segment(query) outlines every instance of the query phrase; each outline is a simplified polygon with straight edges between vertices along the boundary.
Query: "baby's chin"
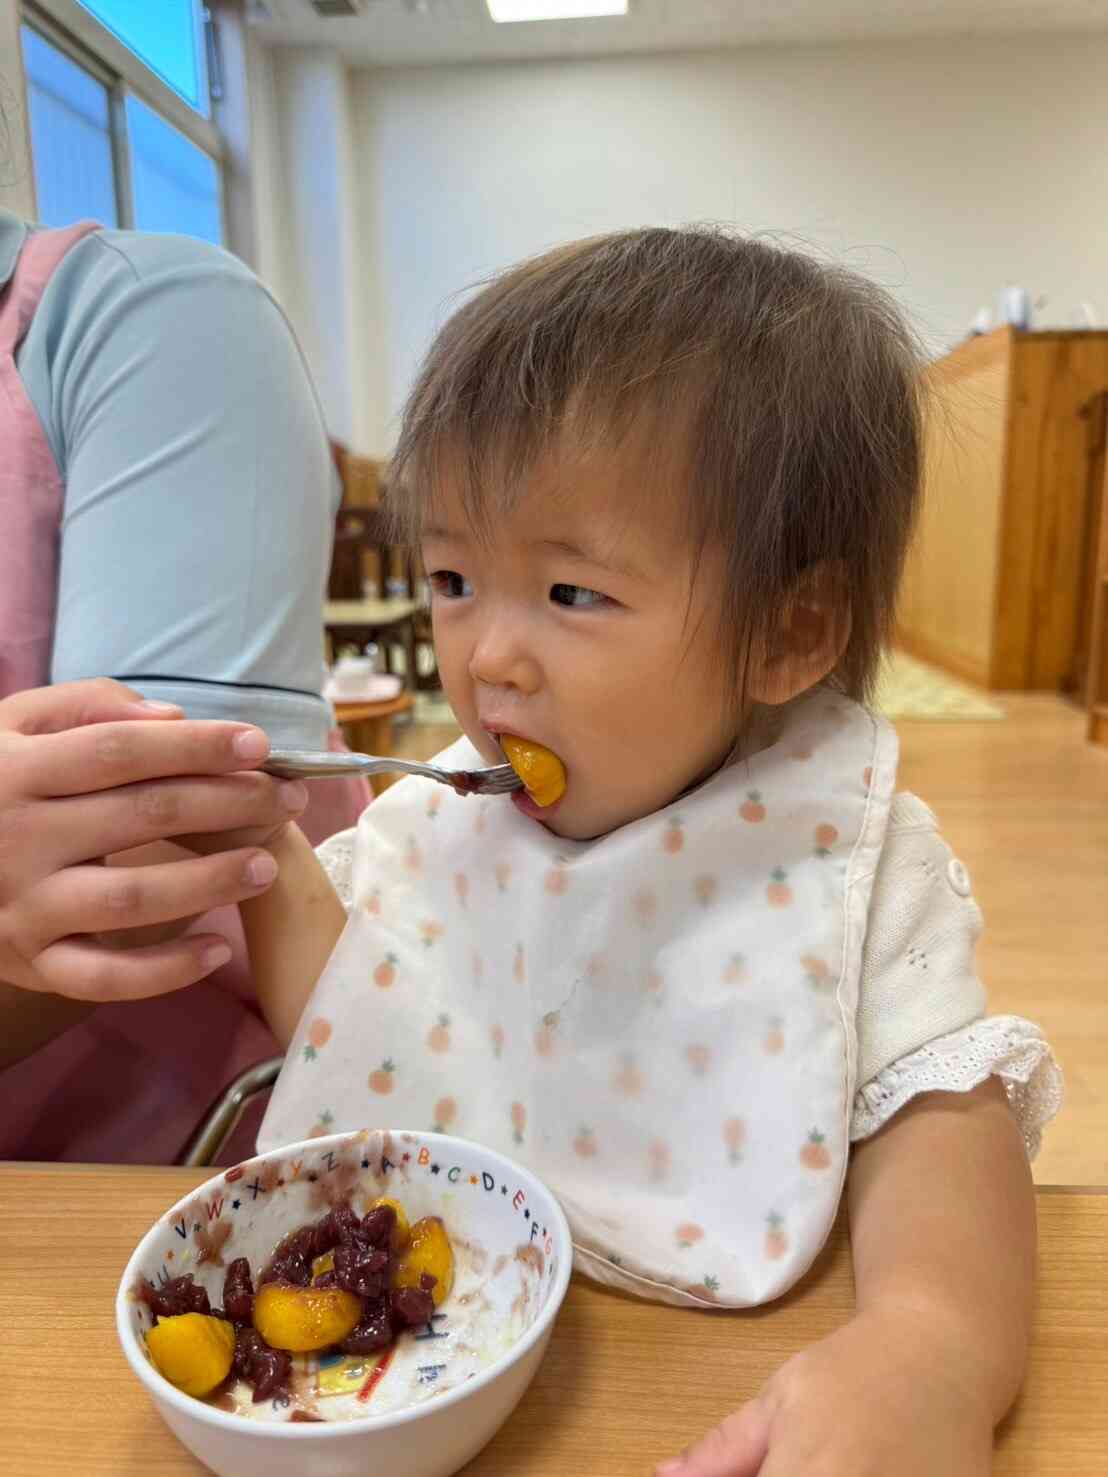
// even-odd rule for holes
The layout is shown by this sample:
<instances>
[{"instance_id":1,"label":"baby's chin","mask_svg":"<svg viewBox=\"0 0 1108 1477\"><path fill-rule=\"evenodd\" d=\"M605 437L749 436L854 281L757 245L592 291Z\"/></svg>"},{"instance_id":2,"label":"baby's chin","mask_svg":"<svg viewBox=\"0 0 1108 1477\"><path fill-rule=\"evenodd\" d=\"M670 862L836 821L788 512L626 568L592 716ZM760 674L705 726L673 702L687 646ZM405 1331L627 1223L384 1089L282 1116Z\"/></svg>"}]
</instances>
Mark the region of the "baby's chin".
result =
<instances>
[{"instance_id":1,"label":"baby's chin","mask_svg":"<svg viewBox=\"0 0 1108 1477\"><path fill-rule=\"evenodd\" d=\"M614 806L610 803L590 805L584 795L572 796L572 782L564 800L554 807L550 816L541 818L541 823L553 834L568 840L584 842L598 839L611 834L663 808L669 802L663 798L656 804Z\"/></svg>"},{"instance_id":2,"label":"baby's chin","mask_svg":"<svg viewBox=\"0 0 1108 1477\"><path fill-rule=\"evenodd\" d=\"M516 792L510 801L521 816L560 838L576 841L592 840L614 828L606 819L590 813L574 794L572 781L563 796L548 806L539 805L534 798L523 791Z\"/></svg>"}]
</instances>

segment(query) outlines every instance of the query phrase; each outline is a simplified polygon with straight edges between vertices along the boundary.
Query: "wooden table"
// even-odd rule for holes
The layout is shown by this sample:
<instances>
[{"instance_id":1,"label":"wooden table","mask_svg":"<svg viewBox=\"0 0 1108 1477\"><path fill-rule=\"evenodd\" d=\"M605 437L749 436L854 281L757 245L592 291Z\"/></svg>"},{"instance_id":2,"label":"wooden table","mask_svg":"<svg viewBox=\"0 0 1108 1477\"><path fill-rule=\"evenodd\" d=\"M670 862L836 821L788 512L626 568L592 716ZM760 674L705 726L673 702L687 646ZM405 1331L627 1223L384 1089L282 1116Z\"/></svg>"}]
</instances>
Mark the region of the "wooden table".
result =
<instances>
[{"instance_id":1,"label":"wooden table","mask_svg":"<svg viewBox=\"0 0 1108 1477\"><path fill-rule=\"evenodd\" d=\"M393 753L392 718L411 710L414 698L407 691L401 691L395 698L377 702L359 702L333 699L336 720L344 732L348 746L353 752L388 757ZM371 776L370 783L375 794L379 794L400 776L384 774Z\"/></svg>"},{"instance_id":2,"label":"wooden table","mask_svg":"<svg viewBox=\"0 0 1108 1477\"><path fill-rule=\"evenodd\" d=\"M130 1251L160 1213L209 1174L191 1169L5 1164L0 1169L0 1387L4 1396L3 1469L21 1477L168 1477L205 1471L165 1428L119 1350L114 1322L114 1295ZM574 1279L543 1366L519 1408L490 1446L466 1469L467 1477L647 1477L658 1458L674 1453L750 1395L786 1356L841 1324L851 1313L853 1290L847 1237L840 1227L812 1273L789 1297L767 1309L741 1315L679 1310L628 1300ZM1108 1190L1041 1189L1038 1193L1041 1275L1031 1366L1025 1394L999 1434L996 1477L1102 1477L1108 1466Z\"/></svg>"},{"instance_id":3,"label":"wooden table","mask_svg":"<svg viewBox=\"0 0 1108 1477\"><path fill-rule=\"evenodd\" d=\"M361 647L381 637L385 638L387 659L388 632L394 631L405 652L406 667L405 682L414 689L417 672L417 663L414 616L422 607L418 600L396 598L386 600L374 599L325 601L323 611L323 628L332 641L347 640Z\"/></svg>"}]
</instances>

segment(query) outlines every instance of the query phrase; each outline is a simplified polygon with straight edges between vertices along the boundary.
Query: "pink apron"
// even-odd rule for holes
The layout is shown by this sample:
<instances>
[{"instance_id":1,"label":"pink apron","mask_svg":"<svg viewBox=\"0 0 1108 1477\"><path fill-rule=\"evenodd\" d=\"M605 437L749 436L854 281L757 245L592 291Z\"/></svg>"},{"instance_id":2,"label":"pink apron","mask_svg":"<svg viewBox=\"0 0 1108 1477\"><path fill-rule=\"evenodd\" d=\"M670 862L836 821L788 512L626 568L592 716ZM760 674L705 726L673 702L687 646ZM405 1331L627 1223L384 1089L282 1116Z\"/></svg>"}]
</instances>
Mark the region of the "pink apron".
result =
<instances>
[{"instance_id":1,"label":"pink apron","mask_svg":"<svg viewBox=\"0 0 1108 1477\"><path fill-rule=\"evenodd\" d=\"M223 932L236 950L230 963L206 981L166 997L106 1006L0 1076L0 1158L171 1164L215 1097L245 1068L280 1051L254 1006L237 910L231 907L209 915L195 927ZM51 275L69 249L98 227L85 222L67 229L29 233L10 283L0 293L0 528L0 697L49 682L63 485L49 445L14 360ZM316 786L302 825L314 844L353 823L371 795L365 780ZM257 1114L230 1139L221 1160L230 1163L250 1152ZM336 730L330 747L343 747Z\"/></svg>"}]
</instances>

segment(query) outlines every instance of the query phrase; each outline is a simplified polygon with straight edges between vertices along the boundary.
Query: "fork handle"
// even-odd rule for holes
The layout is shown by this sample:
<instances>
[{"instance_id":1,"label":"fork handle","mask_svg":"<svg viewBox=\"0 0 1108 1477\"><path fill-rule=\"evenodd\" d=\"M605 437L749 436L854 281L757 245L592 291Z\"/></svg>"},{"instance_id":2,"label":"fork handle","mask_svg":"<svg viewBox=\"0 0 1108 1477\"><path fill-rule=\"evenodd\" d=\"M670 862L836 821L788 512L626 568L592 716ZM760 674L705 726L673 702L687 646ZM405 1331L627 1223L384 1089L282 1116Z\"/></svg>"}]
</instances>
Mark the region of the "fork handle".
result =
<instances>
[{"instance_id":1,"label":"fork handle","mask_svg":"<svg viewBox=\"0 0 1108 1477\"><path fill-rule=\"evenodd\" d=\"M307 751L273 748L261 770L277 777L289 779L330 778L352 775L368 776L404 768L404 761L396 761L381 757L349 753L336 753L325 751Z\"/></svg>"}]
</instances>

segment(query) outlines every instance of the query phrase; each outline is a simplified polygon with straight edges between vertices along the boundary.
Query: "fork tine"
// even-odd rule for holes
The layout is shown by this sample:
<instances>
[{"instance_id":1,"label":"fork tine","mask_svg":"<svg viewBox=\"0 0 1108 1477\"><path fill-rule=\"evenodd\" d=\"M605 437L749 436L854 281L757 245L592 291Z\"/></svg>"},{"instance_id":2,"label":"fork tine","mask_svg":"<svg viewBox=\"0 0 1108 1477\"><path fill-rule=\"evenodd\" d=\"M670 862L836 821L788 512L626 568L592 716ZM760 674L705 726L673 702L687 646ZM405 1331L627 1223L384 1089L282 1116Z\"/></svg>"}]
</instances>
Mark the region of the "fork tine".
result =
<instances>
[{"instance_id":1,"label":"fork tine","mask_svg":"<svg viewBox=\"0 0 1108 1477\"><path fill-rule=\"evenodd\" d=\"M515 771L508 765L502 765L488 770L471 772L471 778L475 781L478 793L489 795L509 793L522 785Z\"/></svg>"},{"instance_id":2,"label":"fork tine","mask_svg":"<svg viewBox=\"0 0 1108 1477\"><path fill-rule=\"evenodd\" d=\"M289 750L273 748L262 768L267 772L284 778L330 778L352 774L366 775L391 772L431 779L456 789L461 786L473 793L493 795L509 793L522 785L512 766L506 764L470 771L450 771L428 763L397 758L358 754Z\"/></svg>"}]
</instances>

